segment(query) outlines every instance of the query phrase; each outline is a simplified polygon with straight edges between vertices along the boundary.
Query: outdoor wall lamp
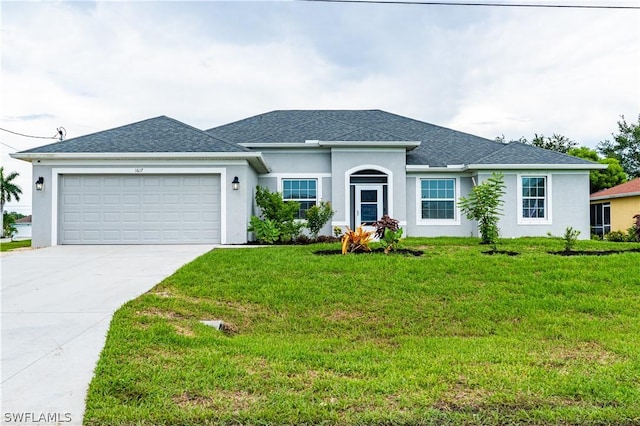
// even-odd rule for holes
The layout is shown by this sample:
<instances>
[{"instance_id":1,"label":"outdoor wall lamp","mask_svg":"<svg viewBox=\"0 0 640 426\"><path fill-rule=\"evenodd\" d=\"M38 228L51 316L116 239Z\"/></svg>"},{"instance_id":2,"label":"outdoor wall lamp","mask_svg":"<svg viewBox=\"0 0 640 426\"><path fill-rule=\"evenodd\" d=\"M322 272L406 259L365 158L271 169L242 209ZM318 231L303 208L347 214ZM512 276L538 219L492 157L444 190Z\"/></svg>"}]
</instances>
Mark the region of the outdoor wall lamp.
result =
<instances>
[{"instance_id":1,"label":"outdoor wall lamp","mask_svg":"<svg viewBox=\"0 0 640 426\"><path fill-rule=\"evenodd\" d=\"M240 184L239 180L237 176L235 176L232 182L232 186L233 190L238 190L240 185Z\"/></svg>"},{"instance_id":2,"label":"outdoor wall lamp","mask_svg":"<svg viewBox=\"0 0 640 426\"><path fill-rule=\"evenodd\" d=\"M41 175L36 181L35 184L35 188L38 192L39 191L43 190L44 184L44 179Z\"/></svg>"}]
</instances>

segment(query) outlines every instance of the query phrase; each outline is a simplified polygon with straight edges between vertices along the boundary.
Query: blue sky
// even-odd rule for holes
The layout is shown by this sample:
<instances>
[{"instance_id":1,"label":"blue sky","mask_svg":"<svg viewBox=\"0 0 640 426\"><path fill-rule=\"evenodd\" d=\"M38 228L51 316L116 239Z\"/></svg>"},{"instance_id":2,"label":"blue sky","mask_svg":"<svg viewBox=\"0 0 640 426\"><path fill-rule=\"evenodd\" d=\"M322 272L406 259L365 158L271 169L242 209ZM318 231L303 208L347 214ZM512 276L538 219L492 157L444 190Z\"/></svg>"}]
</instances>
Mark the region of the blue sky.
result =
<instances>
[{"instance_id":1,"label":"blue sky","mask_svg":"<svg viewBox=\"0 0 640 426\"><path fill-rule=\"evenodd\" d=\"M5 2L1 3L2 51L0 127L27 134L49 136L61 125L74 137L164 114L204 129L276 109L381 109L492 139L503 134L509 139L559 133L591 148L611 135L621 114L632 120L640 113L640 10L597 10L315 3L286 1L236 2ZM18 170L25 197L19 204L11 203L7 208L29 213L33 181L29 164L9 158L8 153L41 145L48 142L0 132L4 170ZM557 0L563 4L633 5L635 1Z\"/></svg>"}]
</instances>

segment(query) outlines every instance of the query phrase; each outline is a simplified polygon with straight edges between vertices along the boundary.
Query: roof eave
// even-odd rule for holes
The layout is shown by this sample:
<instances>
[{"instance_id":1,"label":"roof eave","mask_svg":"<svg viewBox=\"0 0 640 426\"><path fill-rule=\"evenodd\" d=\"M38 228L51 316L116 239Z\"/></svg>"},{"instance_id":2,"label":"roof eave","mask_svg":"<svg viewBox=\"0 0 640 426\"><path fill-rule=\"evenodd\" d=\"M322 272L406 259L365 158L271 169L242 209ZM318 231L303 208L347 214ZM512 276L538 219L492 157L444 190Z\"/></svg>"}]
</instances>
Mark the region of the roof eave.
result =
<instances>
[{"instance_id":1,"label":"roof eave","mask_svg":"<svg viewBox=\"0 0 640 426\"><path fill-rule=\"evenodd\" d=\"M130 160L150 159L173 160L198 159L223 160L246 160L259 173L267 173L272 170L260 152L133 152L69 153L29 153L19 152L9 154L13 158L29 162L40 160Z\"/></svg>"},{"instance_id":2,"label":"roof eave","mask_svg":"<svg viewBox=\"0 0 640 426\"><path fill-rule=\"evenodd\" d=\"M306 149L322 147L331 148L403 148L410 151L420 146L421 141L330 141L308 140L304 142L292 142L288 143L284 142L264 143L265 142L255 143L239 143L238 145L248 148L279 148L294 149L304 148Z\"/></svg>"},{"instance_id":3,"label":"roof eave","mask_svg":"<svg viewBox=\"0 0 640 426\"><path fill-rule=\"evenodd\" d=\"M463 172L468 170L467 166L463 165L454 165L440 166L418 165L407 165L405 168L406 172Z\"/></svg>"},{"instance_id":4,"label":"roof eave","mask_svg":"<svg viewBox=\"0 0 640 426\"><path fill-rule=\"evenodd\" d=\"M631 193L626 193L607 195L595 196L591 196L590 199L592 201L606 200L610 199L625 198L637 196L640 196L640 192L629 192Z\"/></svg>"},{"instance_id":5,"label":"roof eave","mask_svg":"<svg viewBox=\"0 0 640 426\"><path fill-rule=\"evenodd\" d=\"M590 164L471 164L467 165L467 169L480 170L512 170L516 169L525 170L538 170L542 169L549 170L596 170L605 169L609 166L603 164L595 163Z\"/></svg>"},{"instance_id":6,"label":"roof eave","mask_svg":"<svg viewBox=\"0 0 640 426\"><path fill-rule=\"evenodd\" d=\"M342 148L403 148L410 151L421 145L421 141L318 141L319 146Z\"/></svg>"}]
</instances>

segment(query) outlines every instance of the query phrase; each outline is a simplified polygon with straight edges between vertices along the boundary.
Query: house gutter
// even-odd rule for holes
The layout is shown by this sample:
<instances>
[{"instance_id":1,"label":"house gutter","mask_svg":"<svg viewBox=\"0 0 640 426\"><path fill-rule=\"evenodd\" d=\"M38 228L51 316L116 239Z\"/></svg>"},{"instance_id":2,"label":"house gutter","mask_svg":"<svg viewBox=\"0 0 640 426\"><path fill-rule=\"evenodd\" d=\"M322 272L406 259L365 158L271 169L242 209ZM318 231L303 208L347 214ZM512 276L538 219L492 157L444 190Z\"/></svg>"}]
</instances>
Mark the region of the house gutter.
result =
<instances>
[{"instance_id":1,"label":"house gutter","mask_svg":"<svg viewBox=\"0 0 640 426\"><path fill-rule=\"evenodd\" d=\"M303 143L298 142L294 143L240 143L238 145L248 148L284 148L288 149L297 148L303 148L307 149L324 147L331 148L403 148L410 152L422 143L419 141L330 141L308 140Z\"/></svg>"},{"instance_id":2,"label":"house gutter","mask_svg":"<svg viewBox=\"0 0 640 426\"><path fill-rule=\"evenodd\" d=\"M590 164L479 164L457 165L452 165L436 167L425 165L406 165L406 172L462 172L478 170L592 170L607 169L607 165L596 163Z\"/></svg>"},{"instance_id":3,"label":"house gutter","mask_svg":"<svg viewBox=\"0 0 640 426\"><path fill-rule=\"evenodd\" d=\"M608 165L597 163L587 163L583 164L470 164L466 167L471 170L508 170L512 169L525 170L592 170L606 169Z\"/></svg>"},{"instance_id":4,"label":"house gutter","mask_svg":"<svg viewBox=\"0 0 640 426\"><path fill-rule=\"evenodd\" d=\"M150 160L245 160L259 173L267 173L271 171L271 168L260 152L176 152L136 152L92 153L37 153L19 152L10 154L11 157L17 159L29 162L40 160Z\"/></svg>"}]
</instances>

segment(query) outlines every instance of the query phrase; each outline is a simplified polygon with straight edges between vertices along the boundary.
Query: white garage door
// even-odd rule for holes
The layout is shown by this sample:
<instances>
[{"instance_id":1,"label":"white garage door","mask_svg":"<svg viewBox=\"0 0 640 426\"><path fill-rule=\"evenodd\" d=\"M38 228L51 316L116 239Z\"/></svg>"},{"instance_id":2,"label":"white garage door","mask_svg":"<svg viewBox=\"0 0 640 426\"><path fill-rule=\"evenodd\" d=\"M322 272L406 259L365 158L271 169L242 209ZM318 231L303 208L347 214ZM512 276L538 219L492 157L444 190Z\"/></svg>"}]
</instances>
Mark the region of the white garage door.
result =
<instances>
[{"instance_id":1,"label":"white garage door","mask_svg":"<svg viewBox=\"0 0 640 426\"><path fill-rule=\"evenodd\" d=\"M194 243L220 243L220 175L62 175L60 187L59 216L59 239L61 244L171 244Z\"/></svg>"}]
</instances>

